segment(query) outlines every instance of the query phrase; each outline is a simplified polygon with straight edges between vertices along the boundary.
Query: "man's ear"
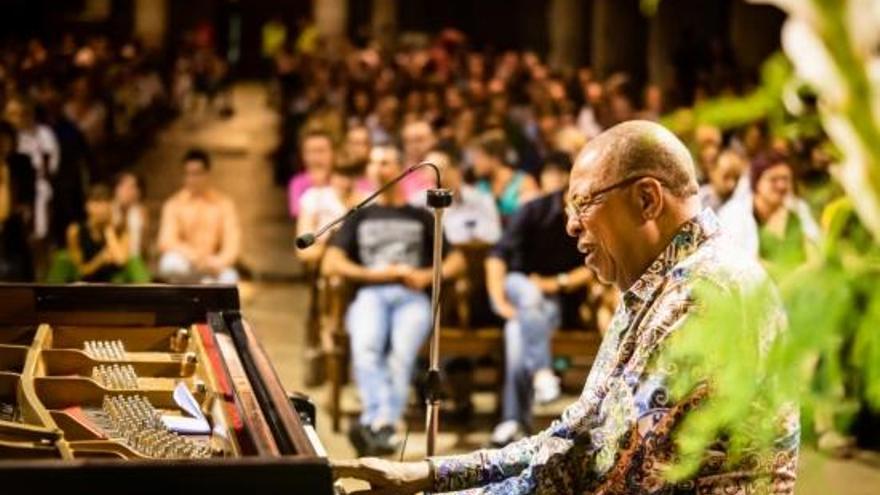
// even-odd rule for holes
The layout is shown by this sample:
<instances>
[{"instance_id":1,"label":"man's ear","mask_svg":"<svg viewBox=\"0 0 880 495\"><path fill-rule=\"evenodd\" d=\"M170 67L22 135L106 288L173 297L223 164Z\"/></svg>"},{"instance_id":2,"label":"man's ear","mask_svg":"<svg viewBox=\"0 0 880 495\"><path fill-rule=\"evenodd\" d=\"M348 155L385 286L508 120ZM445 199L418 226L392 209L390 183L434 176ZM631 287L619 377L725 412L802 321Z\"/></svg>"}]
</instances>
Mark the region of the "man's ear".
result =
<instances>
[{"instance_id":1,"label":"man's ear","mask_svg":"<svg viewBox=\"0 0 880 495\"><path fill-rule=\"evenodd\" d=\"M634 189L643 220L647 221L655 219L659 217L664 205L664 198L662 186L657 180L650 178L646 178L637 182Z\"/></svg>"}]
</instances>

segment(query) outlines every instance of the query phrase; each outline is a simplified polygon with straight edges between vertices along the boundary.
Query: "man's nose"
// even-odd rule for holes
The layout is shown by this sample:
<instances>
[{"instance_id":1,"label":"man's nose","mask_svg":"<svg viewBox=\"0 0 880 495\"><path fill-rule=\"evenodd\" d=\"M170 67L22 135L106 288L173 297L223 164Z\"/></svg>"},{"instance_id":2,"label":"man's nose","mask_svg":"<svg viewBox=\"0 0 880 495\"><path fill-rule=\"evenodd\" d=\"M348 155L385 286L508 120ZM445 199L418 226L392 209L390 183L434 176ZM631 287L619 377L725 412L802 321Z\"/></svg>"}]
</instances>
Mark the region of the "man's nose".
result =
<instances>
[{"instance_id":1,"label":"man's nose","mask_svg":"<svg viewBox=\"0 0 880 495\"><path fill-rule=\"evenodd\" d=\"M566 222L566 231L569 236L573 237L577 237L583 232L583 227L576 217L568 216Z\"/></svg>"}]
</instances>

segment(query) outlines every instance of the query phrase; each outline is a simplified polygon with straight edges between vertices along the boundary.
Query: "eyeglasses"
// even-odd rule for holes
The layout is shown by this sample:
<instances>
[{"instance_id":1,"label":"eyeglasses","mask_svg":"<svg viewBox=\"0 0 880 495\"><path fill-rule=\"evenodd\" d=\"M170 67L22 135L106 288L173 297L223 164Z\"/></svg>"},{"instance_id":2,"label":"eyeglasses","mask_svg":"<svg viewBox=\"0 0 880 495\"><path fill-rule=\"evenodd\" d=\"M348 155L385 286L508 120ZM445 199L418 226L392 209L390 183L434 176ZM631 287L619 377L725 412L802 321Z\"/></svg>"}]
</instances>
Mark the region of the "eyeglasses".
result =
<instances>
[{"instance_id":1,"label":"eyeglasses","mask_svg":"<svg viewBox=\"0 0 880 495\"><path fill-rule=\"evenodd\" d=\"M608 193L619 188L625 187L645 178L650 178L658 181L663 187L667 187L664 181L652 175L640 175L631 177L582 196L571 196L566 207L566 213L569 218L573 218L582 219L589 211L589 209L602 203Z\"/></svg>"}]
</instances>

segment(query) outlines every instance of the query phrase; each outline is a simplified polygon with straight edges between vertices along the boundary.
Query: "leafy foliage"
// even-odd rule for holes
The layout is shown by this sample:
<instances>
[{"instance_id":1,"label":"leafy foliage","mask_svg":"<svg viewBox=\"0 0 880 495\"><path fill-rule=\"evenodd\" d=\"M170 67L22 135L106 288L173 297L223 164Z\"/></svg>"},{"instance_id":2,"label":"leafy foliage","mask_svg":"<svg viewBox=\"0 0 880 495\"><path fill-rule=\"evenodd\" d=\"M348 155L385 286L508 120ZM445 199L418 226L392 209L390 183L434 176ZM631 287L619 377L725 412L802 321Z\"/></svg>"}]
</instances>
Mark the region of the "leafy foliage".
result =
<instances>
[{"instance_id":1,"label":"leafy foliage","mask_svg":"<svg viewBox=\"0 0 880 495\"><path fill-rule=\"evenodd\" d=\"M703 123L731 129L760 119L768 122L776 135L795 137L825 132L833 142L839 159L833 173L848 195L826 208L825 233L817 258L789 273L782 274L777 282L788 320L788 329L763 350L760 345L761 307L774 297L763 286L737 297L702 287L697 296L707 310L678 332L662 359L675 372L674 393L683 394L702 380L712 384L713 398L690 416L677 434L682 460L669 474L676 479L696 470L707 447L721 434L735 458L770 443L777 424L773 412L795 404L800 407L804 437L809 440L813 418L830 414L845 428L862 403L880 411L880 245L880 75L877 48L880 37L880 5L869 0L767 0L790 14L783 29L784 54L773 55L763 66L760 87L745 97L716 99L667 116L662 123L683 135ZM797 95L806 86L818 99L814 108L804 108ZM643 11L656 12L658 0L642 0Z\"/></svg>"}]
</instances>

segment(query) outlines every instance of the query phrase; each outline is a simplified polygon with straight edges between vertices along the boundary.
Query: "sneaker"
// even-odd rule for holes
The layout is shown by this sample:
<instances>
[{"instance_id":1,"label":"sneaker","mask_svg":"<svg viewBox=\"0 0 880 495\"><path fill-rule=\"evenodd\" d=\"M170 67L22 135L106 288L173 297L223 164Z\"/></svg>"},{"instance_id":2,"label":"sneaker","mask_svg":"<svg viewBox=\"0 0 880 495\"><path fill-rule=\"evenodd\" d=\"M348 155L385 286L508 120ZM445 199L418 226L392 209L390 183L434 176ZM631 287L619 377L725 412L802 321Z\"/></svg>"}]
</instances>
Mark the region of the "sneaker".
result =
<instances>
[{"instance_id":1,"label":"sneaker","mask_svg":"<svg viewBox=\"0 0 880 495\"><path fill-rule=\"evenodd\" d=\"M534 398L536 403L544 405L551 402L559 398L561 394L560 379L550 369L546 368L537 371L533 378Z\"/></svg>"},{"instance_id":2,"label":"sneaker","mask_svg":"<svg viewBox=\"0 0 880 495\"><path fill-rule=\"evenodd\" d=\"M490 443L493 448L501 448L525 436L525 431L521 424L515 420L506 420L496 426L491 436Z\"/></svg>"},{"instance_id":3,"label":"sneaker","mask_svg":"<svg viewBox=\"0 0 880 495\"><path fill-rule=\"evenodd\" d=\"M394 427L388 425L384 425L375 430L370 429L369 451L369 455L380 456L390 455L397 451L400 444L399 438L396 434Z\"/></svg>"},{"instance_id":4,"label":"sneaker","mask_svg":"<svg viewBox=\"0 0 880 495\"><path fill-rule=\"evenodd\" d=\"M359 423L352 423L348 432L348 437L350 442L356 451L358 457L362 457L368 454L368 438L370 435L370 431L368 427Z\"/></svg>"}]
</instances>

